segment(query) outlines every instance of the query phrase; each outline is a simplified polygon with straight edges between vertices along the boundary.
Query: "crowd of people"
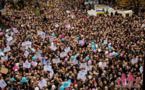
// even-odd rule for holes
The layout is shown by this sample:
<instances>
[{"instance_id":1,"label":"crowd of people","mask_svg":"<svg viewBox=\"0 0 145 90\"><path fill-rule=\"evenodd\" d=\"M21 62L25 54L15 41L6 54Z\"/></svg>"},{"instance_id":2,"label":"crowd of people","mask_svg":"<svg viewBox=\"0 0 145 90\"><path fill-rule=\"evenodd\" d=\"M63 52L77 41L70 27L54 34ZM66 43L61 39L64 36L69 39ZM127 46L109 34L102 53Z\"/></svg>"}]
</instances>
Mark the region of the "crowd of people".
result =
<instances>
[{"instance_id":1,"label":"crowd of people","mask_svg":"<svg viewBox=\"0 0 145 90\"><path fill-rule=\"evenodd\" d=\"M135 79L138 78L138 90L142 87L143 83L143 62L145 55L145 29L143 25L145 24L145 13L140 13L131 17L127 17L125 18L119 15L115 16L91 16L87 15L87 8L83 4L85 0L48 0L47 3L42 0L38 2L40 3L41 7L38 7L36 3L30 7L25 7L21 10L8 9L13 14L9 16L5 16L6 20L5 22L6 28L1 27L0 32L0 68L7 68L9 73L5 74L0 71L0 80L2 80L7 84L4 88L4 90L70 90L118 90L116 86L118 85L117 80L118 78L122 86L123 86L121 82L122 78L122 74L124 74L126 78L126 83L129 74L131 74L134 80L132 86L136 86ZM31 11L35 9L39 11L44 11L40 14L33 11ZM133 87L128 87L129 89ZM45 81L41 83L41 81Z\"/></svg>"}]
</instances>

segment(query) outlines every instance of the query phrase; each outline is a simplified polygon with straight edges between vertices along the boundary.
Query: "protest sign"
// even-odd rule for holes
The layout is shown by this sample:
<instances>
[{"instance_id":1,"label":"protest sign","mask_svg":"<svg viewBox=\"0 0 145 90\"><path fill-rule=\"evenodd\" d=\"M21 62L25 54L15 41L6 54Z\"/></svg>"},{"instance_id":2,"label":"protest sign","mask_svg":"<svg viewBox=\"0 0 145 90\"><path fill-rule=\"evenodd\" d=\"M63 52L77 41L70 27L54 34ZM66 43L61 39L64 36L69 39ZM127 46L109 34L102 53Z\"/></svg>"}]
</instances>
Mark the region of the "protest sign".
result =
<instances>
[{"instance_id":1,"label":"protest sign","mask_svg":"<svg viewBox=\"0 0 145 90\"><path fill-rule=\"evenodd\" d=\"M22 42L22 46L26 46L26 42Z\"/></svg>"},{"instance_id":2,"label":"protest sign","mask_svg":"<svg viewBox=\"0 0 145 90\"><path fill-rule=\"evenodd\" d=\"M0 55L0 56L4 56L5 55L1 50Z\"/></svg>"},{"instance_id":3,"label":"protest sign","mask_svg":"<svg viewBox=\"0 0 145 90\"><path fill-rule=\"evenodd\" d=\"M45 60L47 60L43 57L40 62L42 66L43 65L45 64Z\"/></svg>"},{"instance_id":4,"label":"protest sign","mask_svg":"<svg viewBox=\"0 0 145 90\"><path fill-rule=\"evenodd\" d=\"M52 70L52 66L46 65L48 66L44 66L44 71L51 71Z\"/></svg>"},{"instance_id":5,"label":"protest sign","mask_svg":"<svg viewBox=\"0 0 145 90\"><path fill-rule=\"evenodd\" d=\"M6 74L8 73L8 69L3 67L2 67L0 71L1 73Z\"/></svg>"},{"instance_id":6,"label":"protest sign","mask_svg":"<svg viewBox=\"0 0 145 90\"><path fill-rule=\"evenodd\" d=\"M35 67L37 63L37 62L32 61L31 64L34 68Z\"/></svg>"},{"instance_id":7,"label":"protest sign","mask_svg":"<svg viewBox=\"0 0 145 90\"><path fill-rule=\"evenodd\" d=\"M49 42L53 42L53 36L49 36Z\"/></svg>"},{"instance_id":8,"label":"protest sign","mask_svg":"<svg viewBox=\"0 0 145 90\"><path fill-rule=\"evenodd\" d=\"M87 74L87 70L83 70L79 71L79 73L86 75Z\"/></svg>"},{"instance_id":9,"label":"protest sign","mask_svg":"<svg viewBox=\"0 0 145 90\"><path fill-rule=\"evenodd\" d=\"M88 66L86 68L87 72L88 71L92 70L92 65Z\"/></svg>"},{"instance_id":10,"label":"protest sign","mask_svg":"<svg viewBox=\"0 0 145 90\"><path fill-rule=\"evenodd\" d=\"M8 45L5 49L4 47L4 52L7 52L11 50L9 46Z\"/></svg>"},{"instance_id":11,"label":"protest sign","mask_svg":"<svg viewBox=\"0 0 145 90\"><path fill-rule=\"evenodd\" d=\"M52 78L52 77L54 73L54 72L51 68L50 74L50 78Z\"/></svg>"},{"instance_id":12,"label":"protest sign","mask_svg":"<svg viewBox=\"0 0 145 90\"><path fill-rule=\"evenodd\" d=\"M85 82L86 78L85 74L82 78L83 82L84 80Z\"/></svg>"},{"instance_id":13,"label":"protest sign","mask_svg":"<svg viewBox=\"0 0 145 90\"><path fill-rule=\"evenodd\" d=\"M131 60L131 63L134 64L138 62L138 60L139 59L135 58Z\"/></svg>"},{"instance_id":14,"label":"protest sign","mask_svg":"<svg viewBox=\"0 0 145 90\"><path fill-rule=\"evenodd\" d=\"M46 62L46 66L48 66L50 64L50 60L47 60Z\"/></svg>"},{"instance_id":15,"label":"protest sign","mask_svg":"<svg viewBox=\"0 0 145 90\"><path fill-rule=\"evenodd\" d=\"M37 85L41 88L43 88L47 83L48 82L44 79Z\"/></svg>"},{"instance_id":16,"label":"protest sign","mask_svg":"<svg viewBox=\"0 0 145 90\"><path fill-rule=\"evenodd\" d=\"M87 63L81 63L80 68L85 68L87 65Z\"/></svg>"},{"instance_id":17,"label":"protest sign","mask_svg":"<svg viewBox=\"0 0 145 90\"><path fill-rule=\"evenodd\" d=\"M60 57L65 57L67 55L66 52L62 52L61 54L60 52Z\"/></svg>"},{"instance_id":18,"label":"protest sign","mask_svg":"<svg viewBox=\"0 0 145 90\"><path fill-rule=\"evenodd\" d=\"M106 40L104 40L104 44L107 44L109 42Z\"/></svg>"},{"instance_id":19,"label":"protest sign","mask_svg":"<svg viewBox=\"0 0 145 90\"><path fill-rule=\"evenodd\" d=\"M29 63L25 63L27 62L23 63L23 67L26 68L31 68L31 64Z\"/></svg>"},{"instance_id":20,"label":"protest sign","mask_svg":"<svg viewBox=\"0 0 145 90\"><path fill-rule=\"evenodd\" d=\"M139 69L142 75L143 71L143 69L142 65Z\"/></svg>"},{"instance_id":21,"label":"protest sign","mask_svg":"<svg viewBox=\"0 0 145 90\"><path fill-rule=\"evenodd\" d=\"M42 39L45 39L45 33L43 32L41 36Z\"/></svg>"},{"instance_id":22,"label":"protest sign","mask_svg":"<svg viewBox=\"0 0 145 90\"><path fill-rule=\"evenodd\" d=\"M29 48L29 46L26 46L25 49L27 50ZM31 47L30 47L31 48Z\"/></svg>"},{"instance_id":23,"label":"protest sign","mask_svg":"<svg viewBox=\"0 0 145 90\"><path fill-rule=\"evenodd\" d=\"M99 62L99 67L106 67L107 66L106 62Z\"/></svg>"},{"instance_id":24,"label":"protest sign","mask_svg":"<svg viewBox=\"0 0 145 90\"><path fill-rule=\"evenodd\" d=\"M70 24L67 24L66 27L68 30L70 28Z\"/></svg>"},{"instance_id":25,"label":"protest sign","mask_svg":"<svg viewBox=\"0 0 145 90\"><path fill-rule=\"evenodd\" d=\"M29 52L27 51L25 51L24 54L25 57L27 58L29 54Z\"/></svg>"},{"instance_id":26,"label":"protest sign","mask_svg":"<svg viewBox=\"0 0 145 90\"><path fill-rule=\"evenodd\" d=\"M2 89L6 87L7 86L6 82L2 79L0 81L0 86Z\"/></svg>"},{"instance_id":27,"label":"protest sign","mask_svg":"<svg viewBox=\"0 0 145 90\"><path fill-rule=\"evenodd\" d=\"M14 34L14 32L11 32L11 36L15 35Z\"/></svg>"},{"instance_id":28,"label":"protest sign","mask_svg":"<svg viewBox=\"0 0 145 90\"><path fill-rule=\"evenodd\" d=\"M78 64L78 60L75 60L75 59L71 62L74 64Z\"/></svg>"},{"instance_id":29,"label":"protest sign","mask_svg":"<svg viewBox=\"0 0 145 90\"><path fill-rule=\"evenodd\" d=\"M145 25L145 24L142 24L141 28L142 26L144 29Z\"/></svg>"},{"instance_id":30,"label":"protest sign","mask_svg":"<svg viewBox=\"0 0 145 90\"><path fill-rule=\"evenodd\" d=\"M42 52L42 50L40 50L36 53L39 54L43 53Z\"/></svg>"},{"instance_id":31,"label":"protest sign","mask_svg":"<svg viewBox=\"0 0 145 90\"><path fill-rule=\"evenodd\" d=\"M56 58L54 60L53 58L53 63L59 63L60 61L60 59Z\"/></svg>"},{"instance_id":32,"label":"protest sign","mask_svg":"<svg viewBox=\"0 0 145 90\"><path fill-rule=\"evenodd\" d=\"M13 31L14 33L18 33L18 30L15 28L13 28Z\"/></svg>"},{"instance_id":33,"label":"protest sign","mask_svg":"<svg viewBox=\"0 0 145 90\"><path fill-rule=\"evenodd\" d=\"M9 41L13 40L12 36L11 36L7 38L7 41Z\"/></svg>"},{"instance_id":34,"label":"protest sign","mask_svg":"<svg viewBox=\"0 0 145 90\"><path fill-rule=\"evenodd\" d=\"M26 47L27 45L28 47L32 45L32 43L33 42L29 41L24 42L26 43Z\"/></svg>"},{"instance_id":35,"label":"protest sign","mask_svg":"<svg viewBox=\"0 0 145 90\"><path fill-rule=\"evenodd\" d=\"M66 53L70 51L70 47L65 48L64 50Z\"/></svg>"},{"instance_id":36,"label":"protest sign","mask_svg":"<svg viewBox=\"0 0 145 90\"><path fill-rule=\"evenodd\" d=\"M82 79L84 82L86 79L86 78L85 74L79 73L78 72L77 79Z\"/></svg>"},{"instance_id":37,"label":"protest sign","mask_svg":"<svg viewBox=\"0 0 145 90\"><path fill-rule=\"evenodd\" d=\"M41 54L37 54L34 56L36 59L41 57Z\"/></svg>"},{"instance_id":38,"label":"protest sign","mask_svg":"<svg viewBox=\"0 0 145 90\"><path fill-rule=\"evenodd\" d=\"M84 46L84 40L79 40L79 44L82 45L83 44Z\"/></svg>"},{"instance_id":39,"label":"protest sign","mask_svg":"<svg viewBox=\"0 0 145 90\"><path fill-rule=\"evenodd\" d=\"M37 35L42 35L43 32L41 31L37 31Z\"/></svg>"},{"instance_id":40,"label":"protest sign","mask_svg":"<svg viewBox=\"0 0 145 90\"><path fill-rule=\"evenodd\" d=\"M0 58L2 59L0 60L5 61L3 60L8 60L8 57L6 56Z\"/></svg>"},{"instance_id":41,"label":"protest sign","mask_svg":"<svg viewBox=\"0 0 145 90\"><path fill-rule=\"evenodd\" d=\"M54 51L56 51L57 47L53 45L52 44L50 48Z\"/></svg>"}]
</instances>

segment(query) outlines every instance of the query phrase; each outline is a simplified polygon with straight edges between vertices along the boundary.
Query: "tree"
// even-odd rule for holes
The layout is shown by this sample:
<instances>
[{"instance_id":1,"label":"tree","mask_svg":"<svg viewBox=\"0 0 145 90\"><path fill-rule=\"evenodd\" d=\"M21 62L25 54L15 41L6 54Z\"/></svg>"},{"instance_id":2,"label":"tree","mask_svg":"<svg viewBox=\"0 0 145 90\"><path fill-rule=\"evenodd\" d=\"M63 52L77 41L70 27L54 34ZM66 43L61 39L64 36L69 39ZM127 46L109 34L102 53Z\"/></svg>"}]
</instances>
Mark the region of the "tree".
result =
<instances>
[{"instance_id":1,"label":"tree","mask_svg":"<svg viewBox=\"0 0 145 90\"><path fill-rule=\"evenodd\" d=\"M131 9L135 11L135 13L138 13L140 9L140 8L145 9L145 0L121 0L120 2L120 6L123 8L127 9ZM119 0L115 0L117 1Z\"/></svg>"},{"instance_id":2,"label":"tree","mask_svg":"<svg viewBox=\"0 0 145 90\"><path fill-rule=\"evenodd\" d=\"M145 8L145 0L140 0L140 5L144 10Z\"/></svg>"},{"instance_id":3,"label":"tree","mask_svg":"<svg viewBox=\"0 0 145 90\"><path fill-rule=\"evenodd\" d=\"M122 0L120 1L120 5L122 8L126 8L128 5L128 0Z\"/></svg>"},{"instance_id":4,"label":"tree","mask_svg":"<svg viewBox=\"0 0 145 90\"><path fill-rule=\"evenodd\" d=\"M121 0L115 0L116 4L119 5Z\"/></svg>"}]
</instances>

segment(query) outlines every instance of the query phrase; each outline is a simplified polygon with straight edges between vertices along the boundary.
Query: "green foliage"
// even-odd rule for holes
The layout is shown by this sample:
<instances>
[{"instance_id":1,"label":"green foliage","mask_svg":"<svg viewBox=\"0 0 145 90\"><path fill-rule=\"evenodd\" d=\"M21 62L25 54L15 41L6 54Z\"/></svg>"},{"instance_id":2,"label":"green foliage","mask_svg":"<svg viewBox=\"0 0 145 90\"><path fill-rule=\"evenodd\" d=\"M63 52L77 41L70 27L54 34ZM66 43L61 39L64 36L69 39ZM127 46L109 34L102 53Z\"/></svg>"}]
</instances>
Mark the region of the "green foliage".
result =
<instances>
[{"instance_id":1,"label":"green foliage","mask_svg":"<svg viewBox=\"0 0 145 90\"><path fill-rule=\"evenodd\" d=\"M36 9L35 14L38 15L39 13L38 9L37 11Z\"/></svg>"},{"instance_id":2,"label":"green foliage","mask_svg":"<svg viewBox=\"0 0 145 90\"><path fill-rule=\"evenodd\" d=\"M36 0L20 0L17 2L9 1L10 9L19 9L17 8L22 9L26 6L30 6L31 4L36 2Z\"/></svg>"}]
</instances>

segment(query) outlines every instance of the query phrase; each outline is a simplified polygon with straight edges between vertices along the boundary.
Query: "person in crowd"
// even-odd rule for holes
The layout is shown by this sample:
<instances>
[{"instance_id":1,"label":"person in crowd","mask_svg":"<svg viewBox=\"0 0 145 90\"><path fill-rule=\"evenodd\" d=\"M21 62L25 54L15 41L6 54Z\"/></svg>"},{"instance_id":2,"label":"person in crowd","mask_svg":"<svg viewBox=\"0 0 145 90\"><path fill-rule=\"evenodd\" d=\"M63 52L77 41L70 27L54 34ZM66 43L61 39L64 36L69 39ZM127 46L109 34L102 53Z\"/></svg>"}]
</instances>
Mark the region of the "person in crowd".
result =
<instances>
[{"instance_id":1,"label":"person in crowd","mask_svg":"<svg viewBox=\"0 0 145 90\"><path fill-rule=\"evenodd\" d=\"M69 80L70 86L64 88L66 90L112 90L116 89L117 82L116 81L119 77L121 82L122 73L127 78L130 72L135 80L139 76L139 80L138 84L140 88L142 86L143 74L140 69L143 65L144 56L145 48L145 28L141 26L144 24L145 13L140 14L125 18L121 16L95 16L91 16L87 15L87 11L85 6L79 3L84 3L84 0L48 0L47 3L42 0L38 3L42 6L35 8L36 3L30 7L26 6L21 10L9 10L13 15L4 17L8 20L5 22L6 28L1 27L0 32L0 48L4 55L1 55L0 66L2 68L8 68L8 73L6 74L0 73L0 79L3 79L7 84L5 90L58 90L64 90L64 89L60 88L64 82ZM86 77L84 80L77 78L80 70L86 70L86 65L84 68L80 68L82 63L87 63L87 66L92 66L93 69L87 70ZM41 89L39 85L40 82L45 79L46 83ZM29 62L32 65L28 68L24 67L24 63ZM52 66L51 70L44 70L45 65ZM40 10L44 13L37 13L30 10ZM10 47L9 51L4 51L5 47ZM104 66L99 64L104 61L107 64ZM44 64L42 58L46 59L45 60ZM3 59L4 56L8 58ZM63 52L62 57L60 54ZM30 41L27 44L26 41ZM77 60L78 62L73 61ZM69 47L69 49L65 50ZM132 84L135 85L135 83Z\"/></svg>"}]
</instances>

